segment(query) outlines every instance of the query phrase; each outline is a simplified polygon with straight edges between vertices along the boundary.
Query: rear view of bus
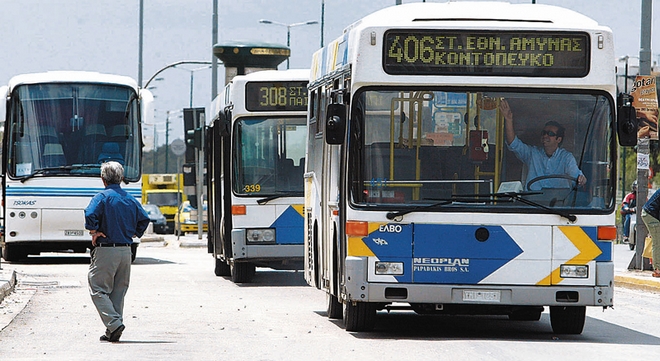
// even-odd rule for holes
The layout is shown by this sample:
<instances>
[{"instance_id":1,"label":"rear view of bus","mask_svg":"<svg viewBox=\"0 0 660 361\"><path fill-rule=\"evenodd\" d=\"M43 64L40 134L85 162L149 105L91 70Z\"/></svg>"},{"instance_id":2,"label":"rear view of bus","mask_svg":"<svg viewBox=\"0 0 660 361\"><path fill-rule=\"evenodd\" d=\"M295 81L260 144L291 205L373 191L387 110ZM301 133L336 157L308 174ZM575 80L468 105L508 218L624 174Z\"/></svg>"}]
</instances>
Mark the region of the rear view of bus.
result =
<instances>
[{"instance_id":1,"label":"rear view of bus","mask_svg":"<svg viewBox=\"0 0 660 361\"><path fill-rule=\"evenodd\" d=\"M69 250L84 253L92 242L84 227L84 210L93 196L104 188L100 176L100 163L112 160L124 165L126 183L122 188L140 199L141 148L142 144L140 131L141 99L138 89L135 81L127 77L87 72L62 72L16 75L3 90L4 97L2 116L6 116L3 143L3 165L4 229L1 240L3 258L8 261L15 261L45 251Z\"/></svg>"},{"instance_id":2,"label":"rear view of bus","mask_svg":"<svg viewBox=\"0 0 660 361\"><path fill-rule=\"evenodd\" d=\"M406 308L422 313L507 315L512 320L539 320L547 306L555 333L579 334L583 330L586 306L608 307L613 304L612 240L616 237L614 222L616 171L616 99L612 31L585 16L559 7L527 4L452 2L443 4L417 3L388 8L370 15L348 27L343 35L313 55L310 83L310 106L305 194L306 233L305 252L305 276L308 283L328 293L328 317L343 319L347 330L361 331L373 329L378 311ZM530 153L554 142L561 149L538 158L540 163L529 162ZM506 125L513 115L513 128Z\"/></svg>"},{"instance_id":3,"label":"rear view of bus","mask_svg":"<svg viewBox=\"0 0 660 361\"><path fill-rule=\"evenodd\" d=\"M302 259L304 232L302 210L303 198L303 174L305 155L308 70L294 70L280 71L268 70L235 77L216 100L213 124L209 127L207 144L209 181L209 244L215 259L215 274L219 276L230 276L234 282L250 282L257 266L278 269L302 269Z\"/></svg>"}]
</instances>

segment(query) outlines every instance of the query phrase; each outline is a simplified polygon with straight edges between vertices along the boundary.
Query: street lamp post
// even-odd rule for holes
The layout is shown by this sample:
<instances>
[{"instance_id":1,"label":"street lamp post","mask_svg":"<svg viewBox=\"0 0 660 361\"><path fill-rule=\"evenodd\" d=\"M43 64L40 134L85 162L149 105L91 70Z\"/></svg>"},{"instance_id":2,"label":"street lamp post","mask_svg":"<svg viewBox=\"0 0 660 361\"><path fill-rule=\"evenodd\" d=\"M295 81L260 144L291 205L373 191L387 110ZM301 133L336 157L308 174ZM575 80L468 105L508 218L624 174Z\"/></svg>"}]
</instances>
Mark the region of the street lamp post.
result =
<instances>
[{"instance_id":1,"label":"street lamp post","mask_svg":"<svg viewBox=\"0 0 660 361\"><path fill-rule=\"evenodd\" d=\"M192 108L193 106L193 98L194 78L194 72L201 70L208 69L212 68L212 65L206 65L204 66L192 69L180 68L176 66L174 66L174 68L184 70L190 72L190 88L189 103L189 107Z\"/></svg>"},{"instance_id":2,"label":"street lamp post","mask_svg":"<svg viewBox=\"0 0 660 361\"><path fill-rule=\"evenodd\" d=\"M622 152L622 174L623 172L622 181L622 190L621 194L623 199L625 197L626 187L626 147L623 147ZM626 55L619 58L619 62L625 62L624 77L624 93L628 94L628 83L629 61L630 56Z\"/></svg>"},{"instance_id":3,"label":"street lamp post","mask_svg":"<svg viewBox=\"0 0 660 361\"><path fill-rule=\"evenodd\" d=\"M290 31L292 27L307 25L311 25L318 24L317 20L288 24L269 20L265 19L261 19L258 23L283 26L287 28L287 41L286 45L290 48ZM287 58L287 69L289 69L289 58Z\"/></svg>"}]
</instances>

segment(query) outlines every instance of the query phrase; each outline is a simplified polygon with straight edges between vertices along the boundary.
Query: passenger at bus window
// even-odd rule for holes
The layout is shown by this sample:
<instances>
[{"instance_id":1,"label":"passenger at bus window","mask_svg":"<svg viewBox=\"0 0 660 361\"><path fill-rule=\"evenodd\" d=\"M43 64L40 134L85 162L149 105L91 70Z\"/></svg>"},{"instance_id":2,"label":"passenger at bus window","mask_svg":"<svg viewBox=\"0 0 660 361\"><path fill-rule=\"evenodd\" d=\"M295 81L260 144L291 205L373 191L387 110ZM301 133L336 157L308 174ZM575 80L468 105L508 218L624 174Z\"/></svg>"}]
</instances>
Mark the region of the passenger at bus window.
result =
<instances>
[{"instance_id":1,"label":"passenger at bus window","mask_svg":"<svg viewBox=\"0 0 660 361\"><path fill-rule=\"evenodd\" d=\"M503 99L500 103L500 110L504 117L505 135L507 146L527 167L526 183L540 176L564 175L576 180L579 186L586 184L587 180L582 171L578 168L577 163L572 153L560 147L564 137L565 129L562 125L555 121L550 121L545 124L541 136L542 147L532 146L524 143L515 135L512 111L507 101ZM575 183L567 179L557 178L548 178L531 184L527 183L534 191L543 188L571 188Z\"/></svg>"},{"instance_id":2,"label":"passenger at bus window","mask_svg":"<svg viewBox=\"0 0 660 361\"><path fill-rule=\"evenodd\" d=\"M642 219L647 228L652 240L652 254L653 270L652 277L660 277L660 191L656 191L644 205L642 209Z\"/></svg>"}]
</instances>

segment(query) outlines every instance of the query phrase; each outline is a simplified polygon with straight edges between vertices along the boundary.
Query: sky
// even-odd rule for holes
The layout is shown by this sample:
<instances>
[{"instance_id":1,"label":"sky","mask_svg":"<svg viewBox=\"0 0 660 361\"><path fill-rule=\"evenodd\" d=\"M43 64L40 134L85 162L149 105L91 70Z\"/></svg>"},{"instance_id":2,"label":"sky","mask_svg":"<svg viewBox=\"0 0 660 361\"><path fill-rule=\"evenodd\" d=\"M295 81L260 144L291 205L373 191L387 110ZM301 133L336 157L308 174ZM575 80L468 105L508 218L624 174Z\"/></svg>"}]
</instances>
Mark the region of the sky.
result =
<instances>
[{"instance_id":1,"label":"sky","mask_svg":"<svg viewBox=\"0 0 660 361\"><path fill-rule=\"evenodd\" d=\"M14 75L53 70L84 70L138 77L139 21L139 0L0 0L0 28L5 35L0 38L0 84L6 84ZM183 60L211 61L213 55L212 26L213 0L143 0L143 83L164 66ZM286 26L259 24L262 19L288 24L315 20L321 22L321 0L218 0L218 43L240 40L261 41L286 45ZM177 111L190 106L192 74L192 107L208 107L211 101L211 69L198 65L181 66L163 71L158 77L163 79L152 82L158 143L164 143L166 116L170 114L169 141L183 137L183 122ZM613 29L616 56L639 56L641 0L536 0L537 4L562 6L584 14ZM370 13L395 4L397 0L324 0L324 44L341 35L343 28ZM312 54L320 47L320 24L292 27L290 68L309 68ZM653 25L652 49L653 61L660 60L660 22ZM221 64L218 73L218 90L224 86L224 70ZM660 0L653 3L653 16L660 20ZM531 3L531 0L510 0L509 3ZM145 134L152 134L154 127L145 128ZM423 0L403 0L404 4ZM446 0L426 0L430 2L446 2ZM286 61L278 68L285 69ZM632 57L631 66L637 60Z\"/></svg>"}]
</instances>

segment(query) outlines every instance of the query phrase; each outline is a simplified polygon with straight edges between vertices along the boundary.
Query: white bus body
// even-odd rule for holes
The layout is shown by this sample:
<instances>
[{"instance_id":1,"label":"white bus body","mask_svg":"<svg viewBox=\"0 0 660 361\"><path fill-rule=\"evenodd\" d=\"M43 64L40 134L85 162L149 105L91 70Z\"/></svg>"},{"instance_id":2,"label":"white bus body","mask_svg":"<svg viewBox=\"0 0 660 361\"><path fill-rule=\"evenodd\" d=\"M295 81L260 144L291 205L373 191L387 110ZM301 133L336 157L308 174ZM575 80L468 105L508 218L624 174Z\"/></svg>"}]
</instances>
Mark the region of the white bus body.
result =
<instances>
[{"instance_id":1,"label":"white bus body","mask_svg":"<svg viewBox=\"0 0 660 361\"><path fill-rule=\"evenodd\" d=\"M126 183L122 188L139 199L141 195L140 177L141 165L141 140L140 121L141 113L147 109L152 98L146 90L139 90L135 81L128 77L90 72L58 71L14 76L4 90L5 100L2 104L2 114L6 131L3 138L3 202L4 221L1 242L3 258L8 261L15 261L43 251L71 250L75 252L85 252L91 245L91 239L84 227L84 210L93 196L103 190L100 174L100 163L107 160L116 160L124 165Z\"/></svg>"},{"instance_id":2,"label":"white bus body","mask_svg":"<svg viewBox=\"0 0 660 361\"><path fill-rule=\"evenodd\" d=\"M545 306L549 306L553 330L558 333L582 333L586 306L611 307L613 300L612 241L615 235L614 223L616 171L615 116L616 106L613 37L609 29L580 14L554 6L490 2L410 3L377 11L346 28L343 35L315 53L312 60L305 180L305 277L308 283L328 293L328 317L344 319L347 330L368 330L373 327L378 310L398 307L402 302L418 313L479 314L504 314L515 320L538 320ZM572 153L588 184L576 187L576 176L547 179L524 179L528 171L505 144L504 119L499 107L505 98L513 111L516 136L529 145L539 145L545 122L555 119L565 127L562 147Z\"/></svg>"},{"instance_id":3,"label":"white bus body","mask_svg":"<svg viewBox=\"0 0 660 361\"><path fill-rule=\"evenodd\" d=\"M234 77L214 102L212 112L214 118L209 130L207 150L209 180L209 245L216 261L215 275L231 275L234 282L250 282L257 265L279 269L302 269L304 230L302 210L303 206L303 174L306 134L307 94L308 70L291 70L283 71L267 70Z\"/></svg>"}]
</instances>

